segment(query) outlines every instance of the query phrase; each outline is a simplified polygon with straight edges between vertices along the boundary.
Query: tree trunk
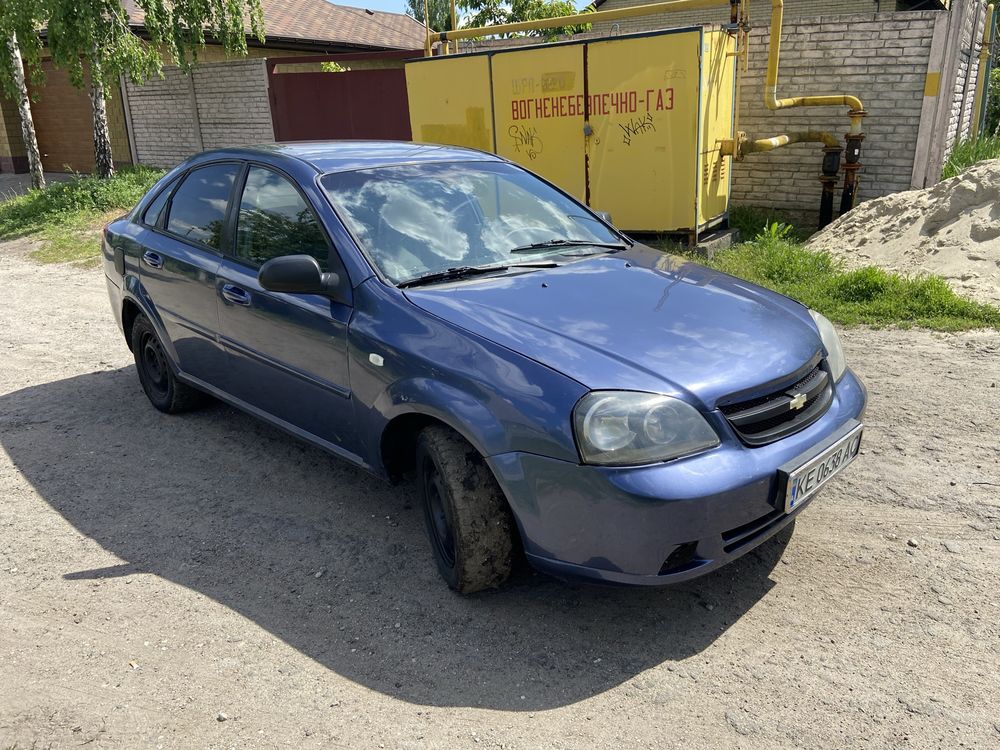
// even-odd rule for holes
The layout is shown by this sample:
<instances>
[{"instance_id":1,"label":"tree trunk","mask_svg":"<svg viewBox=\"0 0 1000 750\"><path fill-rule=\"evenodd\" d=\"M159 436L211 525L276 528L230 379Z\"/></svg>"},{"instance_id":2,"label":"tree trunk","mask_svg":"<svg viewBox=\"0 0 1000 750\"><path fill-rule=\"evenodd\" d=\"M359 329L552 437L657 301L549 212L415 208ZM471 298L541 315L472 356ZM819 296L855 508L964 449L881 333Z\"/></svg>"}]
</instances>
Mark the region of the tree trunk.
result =
<instances>
[{"instance_id":1,"label":"tree trunk","mask_svg":"<svg viewBox=\"0 0 1000 750\"><path fill-rule=\"evenodd\" d=\"M95 47L92 56L90 71L91 83L90 97L92 104L94 129L95 169L98 176L102 178L111 178L115 173L107 114L103 75L98 51Z\"/></svg>"},{"instance_id":2,"label":"tree trunk","mask_svg":"<svg viewBox=\"0 0 1000 750\"><path fill-rule=\"evenodd\" d=\"M45 187L45 180L30 107L30 99L25 80L23 63L16 37L13 32L6 42L11 59L11 65L15 86L17 90L17 99L22 135L29 165L32 188L41 189Z\"/></svg>"}]
</instances>

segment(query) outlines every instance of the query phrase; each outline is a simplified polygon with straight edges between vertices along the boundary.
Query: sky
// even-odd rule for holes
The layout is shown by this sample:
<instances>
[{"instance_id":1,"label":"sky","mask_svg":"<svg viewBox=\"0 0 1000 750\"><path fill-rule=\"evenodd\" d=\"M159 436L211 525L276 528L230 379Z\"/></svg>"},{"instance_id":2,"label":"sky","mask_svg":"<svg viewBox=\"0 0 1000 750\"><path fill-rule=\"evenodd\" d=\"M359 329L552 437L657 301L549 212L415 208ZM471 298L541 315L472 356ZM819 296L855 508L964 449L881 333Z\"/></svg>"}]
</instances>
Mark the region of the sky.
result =
<instances>
[{"instance_id":1,"label":"sky","mask_svg":"<svg viewBox=\"0 0 1000 750\"><path fill-rule=\"evenodd\" d=\"M404 13L404 0L341 0L335 4L365 8L373 10ZM590 3L590 0L576 0L577 7L581 8Z\"/></svg>"}]
</instances>

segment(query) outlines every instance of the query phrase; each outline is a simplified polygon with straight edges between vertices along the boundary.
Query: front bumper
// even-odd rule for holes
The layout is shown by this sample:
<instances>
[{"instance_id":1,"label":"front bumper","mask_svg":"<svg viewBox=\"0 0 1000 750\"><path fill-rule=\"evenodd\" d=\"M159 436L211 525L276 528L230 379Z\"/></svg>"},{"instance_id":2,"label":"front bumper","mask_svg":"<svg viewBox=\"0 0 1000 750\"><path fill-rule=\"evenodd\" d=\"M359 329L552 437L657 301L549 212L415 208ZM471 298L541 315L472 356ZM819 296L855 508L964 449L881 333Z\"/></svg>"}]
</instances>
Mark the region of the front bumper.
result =
<instances>
[{"instance_id":1,"label":"front bumper","mask_svg":"<svg viewBox=\"0 0 1000 750\"><path fill-rule=\"evenodd\" d=\"M508 499L518 523L528 560L538 569L560 577L586 579L618 584L665 585L703 575L745 554L787 526L804 506L786 515L780 506L778 467L804 453L863 414L867 399L866 389L849 369L836 387L833 401L824 416L802 431L766 446L749 448L740 443L719 413L711 415L723 441L716 449L684 459L649 466L616 468L583 465L526 453L508 453L490 457L489 462Z\"/></svg>"}]
</instances>

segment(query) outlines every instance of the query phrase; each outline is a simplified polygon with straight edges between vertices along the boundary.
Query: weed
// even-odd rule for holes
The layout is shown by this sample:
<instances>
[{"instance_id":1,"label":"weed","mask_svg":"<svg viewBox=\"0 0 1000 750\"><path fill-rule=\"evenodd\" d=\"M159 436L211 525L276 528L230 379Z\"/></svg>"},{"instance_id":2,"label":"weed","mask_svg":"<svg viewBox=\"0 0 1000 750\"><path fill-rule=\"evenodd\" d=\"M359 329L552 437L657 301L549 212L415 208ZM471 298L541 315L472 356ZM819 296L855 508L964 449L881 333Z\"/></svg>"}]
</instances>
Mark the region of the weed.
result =
<instances>
[{"instance_id":1,"label":"weed","mask_svg":"<svg viewBox=\"0 0 1000 750\"><path fill-rule=\"evenodd\" d=\"M34 190L0 204L0 239L31 236L40 240L40 246L32 255L43 262L89 261L99 256L99 232L103 224L131 208L164 173L144 166L122 170L109 179L77 175L65 182L52 182L43 190Z\"/></svg>"}]
</instances>

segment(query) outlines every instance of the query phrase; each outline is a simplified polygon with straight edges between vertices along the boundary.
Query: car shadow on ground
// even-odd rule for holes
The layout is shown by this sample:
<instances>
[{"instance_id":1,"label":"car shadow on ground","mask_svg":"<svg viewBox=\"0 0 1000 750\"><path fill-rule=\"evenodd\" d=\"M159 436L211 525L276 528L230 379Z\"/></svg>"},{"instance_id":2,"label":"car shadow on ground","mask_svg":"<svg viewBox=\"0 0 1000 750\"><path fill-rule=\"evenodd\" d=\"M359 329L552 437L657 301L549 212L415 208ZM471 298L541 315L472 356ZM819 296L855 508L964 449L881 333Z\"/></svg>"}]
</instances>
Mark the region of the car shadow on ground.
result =
<instances>
[{"instance_id":1,"label":"car shadow on ground","mask_svg":"<svg viewBox=\"0 0 1000 750\"><path fill-rule=\"evenodd\" d=\"M329 669L364 686L413 703L440 706L477 706L509 710L539 710L573 703L608 690L657 665L698 654L729 628L774 585L769 576L789 538L789 531L715 574L668 590L618 589L573 586L523 570L502 590L464 598L448 592L434 569L414 488L391 486L220 403L201 411L173 417L156 412L141 393L132 366L60 380L0 396L0 441L16 466L44 500L80 531L125 562L97 570L64 570L68 582L149 572L198 592L234 610Z\"/></svg>"}]
</instances>

